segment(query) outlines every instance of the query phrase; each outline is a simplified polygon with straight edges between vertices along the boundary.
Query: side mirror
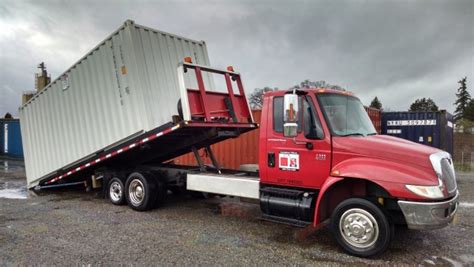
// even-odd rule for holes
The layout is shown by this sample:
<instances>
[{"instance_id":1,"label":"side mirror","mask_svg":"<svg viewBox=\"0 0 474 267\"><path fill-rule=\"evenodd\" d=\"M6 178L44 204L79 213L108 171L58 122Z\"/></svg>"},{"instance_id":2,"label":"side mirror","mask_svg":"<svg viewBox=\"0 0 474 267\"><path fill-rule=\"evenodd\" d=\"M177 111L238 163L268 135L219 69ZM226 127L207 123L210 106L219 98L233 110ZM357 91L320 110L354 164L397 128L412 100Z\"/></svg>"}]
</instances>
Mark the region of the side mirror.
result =
<instances>
[{"instance_id":1,"label":"side mirror","mask_svg":"<svg viewBox=\"0 0 474 267\"><path fill-rule=\"evenodd\" d=\"M285 95L284 96L284 106L283 110L284 114L283 113L284 123L283 128L284 136L287 137L293 137L297 136L298 124L298 116L299 112L298 97L296 94L287 94Z\"/></svg>"}]
</instances>

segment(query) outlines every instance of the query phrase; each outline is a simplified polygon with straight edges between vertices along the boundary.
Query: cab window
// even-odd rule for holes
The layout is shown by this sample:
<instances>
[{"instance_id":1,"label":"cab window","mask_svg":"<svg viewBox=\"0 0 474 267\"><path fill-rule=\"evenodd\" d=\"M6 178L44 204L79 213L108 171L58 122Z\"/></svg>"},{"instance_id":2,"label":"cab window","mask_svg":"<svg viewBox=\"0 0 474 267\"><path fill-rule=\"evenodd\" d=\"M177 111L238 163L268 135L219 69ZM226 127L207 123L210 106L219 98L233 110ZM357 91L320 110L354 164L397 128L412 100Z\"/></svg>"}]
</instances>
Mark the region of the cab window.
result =
<instances>
[{"instance_id":1,"label":"cab window","mask_svg":"<svg viewBox=\"0 0 474 267\"><path fill-rule=\"evenodd\" d=\"M303 97L304 96L299 96L300 107L302 107L299 114L300 118L298 124L298 133L301 133L304 129L304 134L306 138L311 139L323 139L323 134L321 125L319 120L317 116L316 110L312 101L309 96ZM273 130L279 133L283 133L283 97L273 97Z\"/></svg>"}]
</instances>

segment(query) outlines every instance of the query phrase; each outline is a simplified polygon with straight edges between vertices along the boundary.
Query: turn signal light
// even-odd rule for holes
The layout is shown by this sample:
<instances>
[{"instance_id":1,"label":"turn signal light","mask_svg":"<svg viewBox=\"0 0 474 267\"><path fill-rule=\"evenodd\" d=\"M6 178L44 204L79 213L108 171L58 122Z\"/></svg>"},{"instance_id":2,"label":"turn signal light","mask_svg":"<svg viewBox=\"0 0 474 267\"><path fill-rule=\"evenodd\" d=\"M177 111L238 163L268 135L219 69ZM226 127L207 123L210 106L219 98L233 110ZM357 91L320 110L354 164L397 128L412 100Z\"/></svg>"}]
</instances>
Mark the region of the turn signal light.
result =
<instances>
[{"instance_id":1,"label":"turn signal light","mask_svg":"<svg viewBox=\"0 0 474 267\"><path fill-rule=\"evenodd\" d=\"M190 57L185 57L184 60L184 62L188 63L192 63L192 58Z\"/></svg>"},{"instance_id":2,"label":"turn signal light","mask_svg":"<svg viewBox=\"0 0 474 267\"><path fill-rule=\"evenodd\" d=\"M228 66L227 69L227 71L232 72L234 72L234 70L233 66Z\"/></svg>"},{"instance_id":3,"label":"turn signal light","mask_svg":"<svg viewBox=\"0 0 474 267\"><path fill-rule=\"evenodd\" d=\"M331 172L331 176L339 176L340 175L340 171L336 170L334 170Z\"/></svg>"}]
</instances>

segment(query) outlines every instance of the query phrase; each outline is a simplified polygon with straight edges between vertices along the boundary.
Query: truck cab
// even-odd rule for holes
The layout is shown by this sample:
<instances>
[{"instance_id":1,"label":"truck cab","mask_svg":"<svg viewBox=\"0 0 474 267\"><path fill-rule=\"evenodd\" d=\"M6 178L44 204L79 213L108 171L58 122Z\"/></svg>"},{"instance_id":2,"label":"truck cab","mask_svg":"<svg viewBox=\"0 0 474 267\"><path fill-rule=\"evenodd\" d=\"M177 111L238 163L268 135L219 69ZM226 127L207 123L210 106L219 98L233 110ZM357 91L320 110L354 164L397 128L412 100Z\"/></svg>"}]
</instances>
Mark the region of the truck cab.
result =
<instances>
[{"instance_id":1,"label":"truck cab","mask_svg":"<svg viewBox=\"0 0 474 267\"><path fill-rule=\"evenodd\" d=\"M451 155L443 151L397 138L377 134L360 100L350 92L315 88L315 89L270 92L265 95L260 128L259 161L260 191L260 205L266 219L296 225L317 225L328 220L337 241L347 252L359 256L373 256L387 249L394 234L394 224L405 224L411 229L434 229L443 227L452 221L456 211L459 197Z\"/></svg>"}]
</instances>

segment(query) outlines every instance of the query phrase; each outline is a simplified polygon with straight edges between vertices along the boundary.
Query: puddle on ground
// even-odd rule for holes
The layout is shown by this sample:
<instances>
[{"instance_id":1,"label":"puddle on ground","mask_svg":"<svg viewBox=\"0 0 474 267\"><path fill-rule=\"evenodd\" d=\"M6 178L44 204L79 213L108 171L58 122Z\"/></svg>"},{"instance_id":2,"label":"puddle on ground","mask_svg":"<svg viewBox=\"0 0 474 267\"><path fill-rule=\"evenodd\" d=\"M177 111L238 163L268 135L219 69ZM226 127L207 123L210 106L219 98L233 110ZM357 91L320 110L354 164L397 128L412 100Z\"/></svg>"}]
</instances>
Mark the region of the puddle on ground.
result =
<instances>
[{"instance_id":1,"label":"puddle on ground","mask_svg":"<svg viewBox=\"0 0 474 267\"><path fill-rule=\"evenodd\" d=\"M432 256L429 258L424 260L423 263L425 265L444 266L446 266L461 267L465 264L458 261L447 257L441 256ZM469 264L469 258L467 263Z\"/></svg>"},{"instance_id":2,"label":"puddle on ground","mask_svg":"<svg viewBox=\"0 0 474 267\"><path fill-rule=\"evenodd\" d=\"M26 188L26 180L24 177L24 163L22 159L13 158L1 156L0 159L0 198L17 199L25 199L29 196Z\"/></svg>"},{"instance_id":3,"label":"puddle on ground","mask_svg":"<svg viewBox=\"0 0 474 267\"><path fill-rule=\"evenodd\" d=\"M17 199L26 199L28 195L27 192L26 186L24 183L14 182L1 182L0 180L0 198Z\"/></svg>"},{"instance_id":4,"label":"puddle on ground","mask_svg":"<svg viewBox=\"0 0 474 267\"><path fill-rule=\"evenodd\" d=\"M27 197L27 193L26 188L9 188L5 189L0 189L0 198L17 199L26 199Z\"/></svg>"}]
</instances>

